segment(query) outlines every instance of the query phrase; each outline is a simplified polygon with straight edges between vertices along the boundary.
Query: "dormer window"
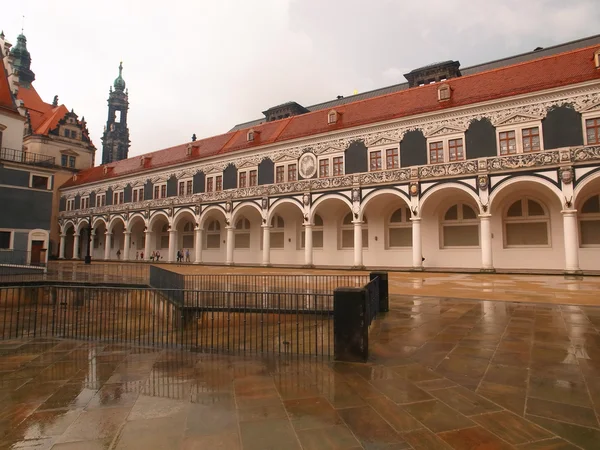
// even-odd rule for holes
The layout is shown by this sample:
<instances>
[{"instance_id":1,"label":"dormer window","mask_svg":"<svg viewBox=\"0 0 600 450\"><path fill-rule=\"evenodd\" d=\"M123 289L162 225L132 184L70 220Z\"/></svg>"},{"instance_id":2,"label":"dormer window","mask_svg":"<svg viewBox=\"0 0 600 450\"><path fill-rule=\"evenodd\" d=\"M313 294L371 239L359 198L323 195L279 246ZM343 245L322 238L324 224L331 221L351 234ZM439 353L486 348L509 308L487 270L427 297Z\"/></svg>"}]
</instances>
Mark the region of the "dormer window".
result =
<instances>
[{"instance_id":1,"label":"dormer window","mask_svg":"<svg viewBox=\"0 0 600 450\"><path fill-rule=\"evenodd\" d=\"M450 86L445 84L438 87L438 101L445 101L450 99L451 97L451 90Z\"/></svg>"},{"instance_id":2,"label":"dormer window","mask_svg":"<svg viewBox=\"0 0 600 450\"><path fill-rule=\"evenodd\" d=\"M595 66L596 68L600 68L600 49L599 49L594 52L594 58Z\"/></svg>"},{"instance_id":3,"label":"dormer window","mask_svg":"<svg viewBox=\"0 0 600 450\"><path fill-rule=\"evenodd\" d=\"M337 122L338 118L338 113L334 110L333 110L328 113L328 124L333 124Z\"/></svg>"},{"instance_id":4,"label":"dormer window","mask_svg":"<svg viewBox=\"0 0 600 450\"><path fill-rule=\"evenodd\" d=\"M105 166L103 168L103 173L105 176L108 172L108 168L109 167Z\"/></svg>"},{"instance_id":5,"label":"dormer window","mask_svg":"<svg viewBox=\"0 0 600 450\"><path fill-rule=\"evenodd\" d=\"M255 134L254 130L249 130L247 134L247 141L254 141L255 135Z\"/></svg>"},{"instance_id":6,"label":"dormer window","mask_svg":"<svg viewBox=\"0 0 600 450\"><path fill-rule=\"evenodd\" d=\"M192 154L192 145L190 144L188 144L187 149L187 156L191 156Z\"/></svg>"},{"instance_id":7,"label":"dormer window","mask_svg":"<svg viewBox=\"0 0 600 450\"><path fill-rule=\"evenodd\" d=\"M142 168L145 164L145 160L146 158L142 156L140 159L140 166L142 166Z\"/></svg>"}]
</instances>

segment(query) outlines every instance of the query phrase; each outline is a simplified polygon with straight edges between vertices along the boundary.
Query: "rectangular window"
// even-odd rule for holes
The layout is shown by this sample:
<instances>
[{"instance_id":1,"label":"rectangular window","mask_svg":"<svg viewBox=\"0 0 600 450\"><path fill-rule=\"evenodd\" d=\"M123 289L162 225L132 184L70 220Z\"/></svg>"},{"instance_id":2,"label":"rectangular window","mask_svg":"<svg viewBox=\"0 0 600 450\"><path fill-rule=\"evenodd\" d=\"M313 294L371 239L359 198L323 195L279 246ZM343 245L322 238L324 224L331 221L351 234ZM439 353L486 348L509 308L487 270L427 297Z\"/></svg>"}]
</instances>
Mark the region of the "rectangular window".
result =
<instances>
[{"instance_id":1,"label":"rectangular window","mask_svg":"<svg viewBox=\"0 0 600 450\"><path fill-rule=\"evenodd\" d=\"M387 149L386 152L386 169L398 169L399 167L399 153L398 149Z\"/></svg>"},{"instance_id":2,"label":"rectangular window","mask_svg":"<svg viewBox=\"0 0 600 450\"><path fill-rule=\"evenodd\" d=\"M257 170L251 170L250 173L249 181L249 185L250 187L257 186Z\"/></svg>"},{"instance_id":3,"label":"rectangular window","mask_svg":"<svg viewBox=\"0 0 600 450\"><path fill-rule=\"evenodd\" d=\"M160 198L165 198L166 196L166 188L167 188L166 184L162 184L160 188Z\"/></svg>"},{"instance_id":4,"label":"rectangular window","mask_svg":"<svg viewBox=\"0 0 600 450\"><path fill-rule=\"evenodd\" d=\"M245 188L247 183L246 184L247 176L247 172L244 171L239 173L239 178L238 187L241 188Z\"/></svg>"},{"instance_id":5,"label":"rectangular window","mask_svg":"<svg viewBox=\"0 0 600 450\"><path fill-rule=\"evenodd\" d=\"M451 139L448 141L449 155L449 161L459 161L464 160L463 140L461 138L457 139Z\"/></svg>"},{"instance_id":6,"label":"rectangular window","mask_svg":"<svg viewBox=\"0 0 600 450\"><path fill-rule=\"evenodd\" d=\"M31 187L35 189L48 189L49 177L37 175L32 175L31 178Z\"/></svg>"},{"instance_id":7,"label":"rectangular window","mask_svg":"<svg viewBox=\"0 0 600 450\"><path fill-rule=\"evenodd\" d=\"M122 204L124 200L124 192L122 191L120 192L115 192L113 195L113 204L115 205Z\"/></svg>"},{"instance_id":8,"label":"rectangular window","mask_svg":"<svg viewBox=\"0 0 600 450\"><path fill-rule=\"evenodd\" d=\"M166 184L164 183L162 184L154 185L154 197L152 198L156 199L165 198L166 196Z\"/></svg>"},{"instance_id":9,"label":"rectangular window","mask_svg":"<svg viewBox=\"0 0 600 450\"><path fill-rule=\"evenodd\" d=\"M76 162L76 158L73 156L69 156L69 167L71 168L75 168Z\"/></svg>"},{"instance_id":10,"label":"rectangular window","mask_svg":"<svg viewBox=\"0 0 600 450\"><path fill-rule=\"evenodd\" d=\"M6 250L11 248L11 236L12 232L8 231L0 231L0 249Z\"/></svg>"},{"instance_id":11,"label":"rectangular window","mask_svg":"<svg viewBox=\"0 0 600 450\"><path fill-rule=\"evenodd\" d=\"M432 142L429 144L430 162L431 164L438 163L443 163L444 159L443 142L439 141L437 142Z\"/></svg>"},{"instance_id":12,"label":"rectangular window","mask_svg":"<svg viewBox=\"0 0 600 450\"><path fill-rule=\"evenodd\" d=\"M585 120L586 128L587 144L596 144L600 143L600 118L594 118Z\"/></svg>"},{"instance_id":13,"label":"rectangular window","mask_svg":"<svg viewBox=\"0 0 600 450\"><path fill-rule=\"evenodd\" d=\"M96 197L96 207L100 207L105 206L106 202L106 194L102 193L103 194L97 194Z\"/></svg>"},{"instance_id":14,"label":"rectangular window","mask_svg":"<svg viewBox=\"0 0 600 450\"><path fill-rule=\"evenodd\" d=\"M143 201L144 199L144 192L143 187L138 187L140 188L134 188L132 192L132 201L134 202Z\"/></svg>"},{"instance_id":15,"label":"rectangular window","mask_svg":"<svg viewBox=\"0 0 600 450\"><path fill-rule=\"evenodd\" d=\"M343 158L344 157L340 156L338 157L334 157L333 160L333 176L340 176L344 174L344 167Z\"/></svg>"},{"instance_id":16,"label":"rectangular window","mask_svg":"<svg viewBox=\"0 0 600 450\"><path fill-rule=\"evenodd\" d=\"M541 148L540 145L539 127L533 127L531 128L527 128L522 130L522 134L523 152L529 152L540 151Z\"/></svg>"},{"instance_id":17,"label":"rectangular window","mask_svg":"<svg viewBox=\"0 0 600 450\"><path fill-rule=\"evenodd\" d=\"M319 178L324 178L329 177L329 160L327 159L322 159L320 160L319 161Z\"/></svg>"},{"instance_id":18,"label":"rectangular window","mask_svg":"<svg viewBox=\"0 0 600 450\"><path fill-rule=\"evenodd\" d=\"M218 191L222 191L223 187L222 182L222 177L223 176L220 175L216 176L215 185L215 190Z\"/></svg>"},{"instance_id":19,"label":"rectangular window","mask_svg":"<svg viewBox=\"0 0 600 450\"><path fill-rule=\"evenodd\" d=\"M280 166L276 167L276 183L282 183L285 181L284 178L285 173L284 170L285 169L284 166Z\"/></svg>"},{"instance_id":20,"label":"rectangular window","mask_svg":"<svg viewBox=\"0 0 600 450\"><path fill-rule=\"evenodd\" d=\"M82 197L81 200L81 209L85 209L89 208L89 197Z\"/></svg>"},{"instance_id":21,"label":"rectangular window","mask_svg":"<svg viewBox=\"0 0 600 450\"><path fill-rule=\"evenodd\" d=\"M74 199L67 199L66 204L66 209L67 211L71 211L74 210Z\"/></svg>"},{"instance_id":22,"label":"rectangular window","mask_svg":"<svg viewBox=\"0 0 600 450\"><path fill-rule=\"evenodd\" d=\"M287 181L289 182L298 180L297 179L297 175L296 164L291 164L289 165L288 166L288 177Z\"/></svg>"},{"instance_id":23,"label":"rectangular window","mask_svg":"<svg viewBox=\"0 0 600 450\"><path fill-rule=\"evenodd\" d=\"M187 180L186 183L186 195L191 195L193 192L193 180Z\"/></svg>"},{"instance_id":24,"label":"rectangular window","mask_svg":"<svg viewBox=\"0 0 600 450\"><path fill-rule=\"evenodd\" d=\"M135 188L132 192L132 202L134 202L134 203L138 201L138 192Z\"/></svg>"},{"instance_id":25,"label":"rectangular window","mask_svg":"<svg viewBox=\"0 0 600 450\"><path fill-rule=\"evenodd\" d=\"M500 151L500 155L507 155L516 154L517 150L516 145L516 135L515 131L508 131L499 133Z\"/></svg>"},{"instance_id":26,"label":"rectangular window","mask_svg":"<svg viewBox=\"0 0 600 450\"><path fill-rule=\"evenodd\" d=\"M62 167L66 167L68 164L68 156L66 155L61 155L61 165Z\"/></svg>"},{"instance_id":27,"label":"rectangular window","mask_svg":"<svg viewBox=\"0 0 600 450\"><path fill-rule=\"evenodd\" d=\"M382 170L382 155L381 151L374 151L370 153L370 171L375 171Z\"/></svg>"},{"instance_id":28,"label":"rectangular window","mask_svg":"<svg viewBox=\"0 0 600 450\"><path fill-rule=\"evenodd\" d=\"M155 185L154 188L154 194L153 198L156 199L158 199L160 194L160 187L157 185Z\"/></svg>"},{"instance_id":29,"label":"rectangular window","mask_svg":"<svg viewBox=\"0 0 600 450\"><path fill-rule=\"evenodd\" d=\"M184 196L185 194L185 183L184 181L180 181L178 184L178 196Z\"/></svg>"},{"instance_id":30,"label":"rectangular window","mask_svg":"<svg viewBox=\"0 0 600 450\"><path fill-rule=\"evenodd\" d=\"M70 137L70 130L66 129L65 128L63 133L65 137Z\"/></svg>"},{"instance_id":31,"label":"rectangular window","mask_svg":"<svg viewBox=\"0 0 600 450\"><path fill-rule=\"evenodd\" d=\"M208 177L206 180L206 192L213 192L213 177Z\"/></svg>"}]
</instances>

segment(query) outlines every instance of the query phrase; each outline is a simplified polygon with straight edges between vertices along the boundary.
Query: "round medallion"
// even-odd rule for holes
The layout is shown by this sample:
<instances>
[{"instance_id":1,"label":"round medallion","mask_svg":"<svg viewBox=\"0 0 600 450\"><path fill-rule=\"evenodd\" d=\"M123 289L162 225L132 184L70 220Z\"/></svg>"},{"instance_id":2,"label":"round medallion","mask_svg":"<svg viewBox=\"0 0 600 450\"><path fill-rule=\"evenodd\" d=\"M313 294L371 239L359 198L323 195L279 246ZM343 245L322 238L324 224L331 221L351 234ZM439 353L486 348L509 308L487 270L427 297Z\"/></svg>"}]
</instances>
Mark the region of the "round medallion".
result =
<instances>
[{"instance_id":1,"label":"round medallion","mask_svg":"<svg viewBox=\"0 0 600 450\"><path fill-rule=\"evenodd\" d=\"M317 168L317 160L316 156L312 153L305 153L300 157L299 164L299 172L302 177L306 179L311 178L315 175Z\"/></svg>"}]
</instances>

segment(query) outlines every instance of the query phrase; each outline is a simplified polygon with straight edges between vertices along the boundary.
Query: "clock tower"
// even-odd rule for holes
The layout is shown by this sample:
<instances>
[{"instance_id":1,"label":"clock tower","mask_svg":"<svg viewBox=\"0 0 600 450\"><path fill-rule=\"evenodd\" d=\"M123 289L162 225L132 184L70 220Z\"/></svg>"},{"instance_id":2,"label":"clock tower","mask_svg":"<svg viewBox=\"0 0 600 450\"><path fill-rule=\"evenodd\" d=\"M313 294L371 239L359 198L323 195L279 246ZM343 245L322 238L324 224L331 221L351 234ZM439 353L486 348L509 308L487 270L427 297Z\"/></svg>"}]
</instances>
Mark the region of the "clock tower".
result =
<instances>
[{"instance_id":1,"label":"clock tower","mask_svg":"<svg viewBox=\"0 0 600 450\"><path fill-rule=\"evenodd\" d=\"M129 135L129 131L127 126L128 98L128 92L125 88L126 84L122 76L122 71L123 67L121 62L119 66L119 74L109 91L108 108L108 118L102 138L103 147L102 156L102 165L127 158L130 144Z\"/></svg>"}]
</instances>

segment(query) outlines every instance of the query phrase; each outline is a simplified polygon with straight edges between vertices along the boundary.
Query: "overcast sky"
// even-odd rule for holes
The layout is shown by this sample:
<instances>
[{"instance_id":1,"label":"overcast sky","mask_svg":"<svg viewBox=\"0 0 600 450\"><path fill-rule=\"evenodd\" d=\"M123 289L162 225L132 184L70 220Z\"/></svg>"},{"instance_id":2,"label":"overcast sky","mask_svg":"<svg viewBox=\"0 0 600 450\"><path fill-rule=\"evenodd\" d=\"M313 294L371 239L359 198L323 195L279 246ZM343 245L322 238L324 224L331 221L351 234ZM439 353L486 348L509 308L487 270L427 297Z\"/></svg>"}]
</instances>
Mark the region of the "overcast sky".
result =
<instances>
[{"instance_id":1,"label":"overcast sky","mask_svg":"<svg viewBox=\"0 0 600 450\"><path fill-rule=\"evenodd\" d=\"M291 100L306 106L316 103L405 81L403 73L435 61L457 59L463 67L599 33L600 7L599 0L341 0L239 0L139 1L125 0L81 1L58 5L46 0L21 0L3 8L0 25L9 41L15 44L25 14L25 32L36 78L34 85L44 100L50 103L54 96L85 119L97 150L97 164L101 158L101 136L106 122L108 90L118 72L119 61L123 59L123 76L129 89L130 156L188 142L194 132L199 138L224 133L238 123L260 118L266 108Z\"/></svg>"}]
</instances>

